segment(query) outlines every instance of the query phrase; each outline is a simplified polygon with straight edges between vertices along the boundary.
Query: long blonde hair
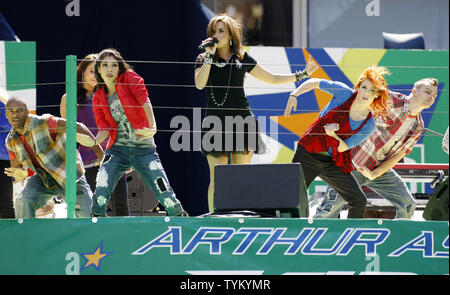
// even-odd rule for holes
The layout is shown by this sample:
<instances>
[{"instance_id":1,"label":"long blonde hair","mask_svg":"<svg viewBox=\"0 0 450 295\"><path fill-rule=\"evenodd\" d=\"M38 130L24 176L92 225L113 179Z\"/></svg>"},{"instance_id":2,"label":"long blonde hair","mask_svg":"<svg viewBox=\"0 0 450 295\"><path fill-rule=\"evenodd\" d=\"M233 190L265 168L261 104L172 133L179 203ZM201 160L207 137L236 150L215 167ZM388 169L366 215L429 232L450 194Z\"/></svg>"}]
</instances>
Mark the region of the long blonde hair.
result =
<instances>
[{"instance_id":1,"label":"long blonde hair","mask_svg":"<svg viewBox=\"0 0 450 295\"><path fill-rule=\"evenodd\" d=\"M215 33L214 29L215 25L219 22L223 22L228 29L231 37L232 44L230 47L232 53L236 55L242 60L244 56L245 51L242 44L243 40L243 33L242 24L225 14L220 14L211 19L208 25L207 30L207 36L212 37Z\"/></svg>"}]
</instances>

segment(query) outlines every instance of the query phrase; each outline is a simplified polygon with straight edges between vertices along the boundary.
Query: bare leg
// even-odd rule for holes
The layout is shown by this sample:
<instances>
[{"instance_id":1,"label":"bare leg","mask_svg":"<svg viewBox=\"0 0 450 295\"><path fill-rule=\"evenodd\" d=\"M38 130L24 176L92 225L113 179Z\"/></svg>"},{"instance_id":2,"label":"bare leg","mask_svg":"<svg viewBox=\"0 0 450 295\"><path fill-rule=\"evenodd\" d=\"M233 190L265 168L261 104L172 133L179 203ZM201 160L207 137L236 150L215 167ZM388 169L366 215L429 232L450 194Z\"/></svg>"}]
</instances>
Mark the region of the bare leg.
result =
<instances>
[{"instance_id":1,"label":"bare leg","mask_svg":"<svg viewBox=\"0 0 450 295\"><path fill-rule=\"evenodd\" d=\"M208 190L208 204L209 212L213 214L214 208L214 169L216 165L224 165L228 164L228 156L222 155L224 156L220 156L212 155L208 154L207 157L210 173L210 182Z\"/></svg>"},{"instance_id":2,"label":"bare leg","mask_svg":"<svg viewBox=\"0 0 450 295\"><path fill-rule=\"evenodd\" d=\"M246 152L236 152L232 153L232 163L235 164L250 164L253 153L253 151L249 151L248 153Z\"/></svg>"}]
</instances>

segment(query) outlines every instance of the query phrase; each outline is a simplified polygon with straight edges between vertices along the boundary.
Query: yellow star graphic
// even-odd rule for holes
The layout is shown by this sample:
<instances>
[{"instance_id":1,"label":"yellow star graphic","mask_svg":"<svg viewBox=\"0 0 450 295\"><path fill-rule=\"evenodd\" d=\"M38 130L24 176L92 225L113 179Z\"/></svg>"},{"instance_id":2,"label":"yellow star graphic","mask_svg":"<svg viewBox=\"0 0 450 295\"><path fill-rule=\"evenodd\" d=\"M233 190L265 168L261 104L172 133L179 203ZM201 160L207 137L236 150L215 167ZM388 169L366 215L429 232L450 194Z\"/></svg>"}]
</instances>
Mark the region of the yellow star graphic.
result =
<instances>
[{"instance_id":1,"label":"yellow star graphic","mask_svg":"<svg viewBox=\"0 0 450 295\"><path fill-rule=\"evenodd\" d=\"M100 253L100 248L97 248L94 254L87 254L83 255L88 259L88 261L85 266L86 267L87 267L92 264L93 264L97 267L99 267L100 261L103 257L107 256L109 254Z\"/></svg>"},{"instance_id":2,"label":"yellow star graphic","mask_svg":"<svg viewBox=\"0 0 450 295\"><path fill-rule=\"evenodd\" d=\"M81 253L82 256L86 258L87 262L85 264L82 268L82 271L90 266L94 266L99 272L100 268L101 260L114 252L103 252L103 243L101 242L93 253Z\"/></svg>"}]
</instances>

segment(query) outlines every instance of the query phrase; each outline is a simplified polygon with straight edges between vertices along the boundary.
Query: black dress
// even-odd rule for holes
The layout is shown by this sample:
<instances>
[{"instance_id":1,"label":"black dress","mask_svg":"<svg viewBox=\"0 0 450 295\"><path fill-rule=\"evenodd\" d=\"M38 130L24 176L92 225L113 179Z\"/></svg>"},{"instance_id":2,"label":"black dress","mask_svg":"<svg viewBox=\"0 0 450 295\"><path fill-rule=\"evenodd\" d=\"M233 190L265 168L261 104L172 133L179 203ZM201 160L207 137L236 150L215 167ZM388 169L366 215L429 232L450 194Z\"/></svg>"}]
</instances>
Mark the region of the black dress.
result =
<instances>
[{"instance_id":1,"label":"black dress","mask_svg":"<svg viewBox=\"0 0 450 295\"><path fill-rule=\"evenodd\" d=\"M233 54L227 62L219 57L215 58L209 74L208 82L205 87L208 100L206 115L202 123L202 137L201 148L204 155L211 153L227 154L229 152L244 152L253 151L259 155L265 152L266 147L260 136L260 127L257 119L252 112L243 87L245 74L249 72L255 67L257 62L245 52L243 59L239 60L237 56ZM204 54L200 54L197 58L195 68L201 67L205 58Z\"/></svg>"}]
</instances>

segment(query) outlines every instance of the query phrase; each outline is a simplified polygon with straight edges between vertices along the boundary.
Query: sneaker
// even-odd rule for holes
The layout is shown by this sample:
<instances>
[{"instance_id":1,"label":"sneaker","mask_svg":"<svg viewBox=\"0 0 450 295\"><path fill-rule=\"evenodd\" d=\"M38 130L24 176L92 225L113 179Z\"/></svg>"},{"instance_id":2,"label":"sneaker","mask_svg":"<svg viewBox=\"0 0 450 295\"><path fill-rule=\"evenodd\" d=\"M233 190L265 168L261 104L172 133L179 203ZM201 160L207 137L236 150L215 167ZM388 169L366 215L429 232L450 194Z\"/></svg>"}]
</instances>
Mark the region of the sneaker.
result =
<instances>
[{"instance_id":1,"label":"sneaker","mask_svg":"<svg viewBox=\"0 0 450 295\"><path fill-rule=\"evenodd\" d=\"M182 212L176 215L176 216L185 217L189 217L189 215L184 209Z\"/></svg>"}]
</instances>

